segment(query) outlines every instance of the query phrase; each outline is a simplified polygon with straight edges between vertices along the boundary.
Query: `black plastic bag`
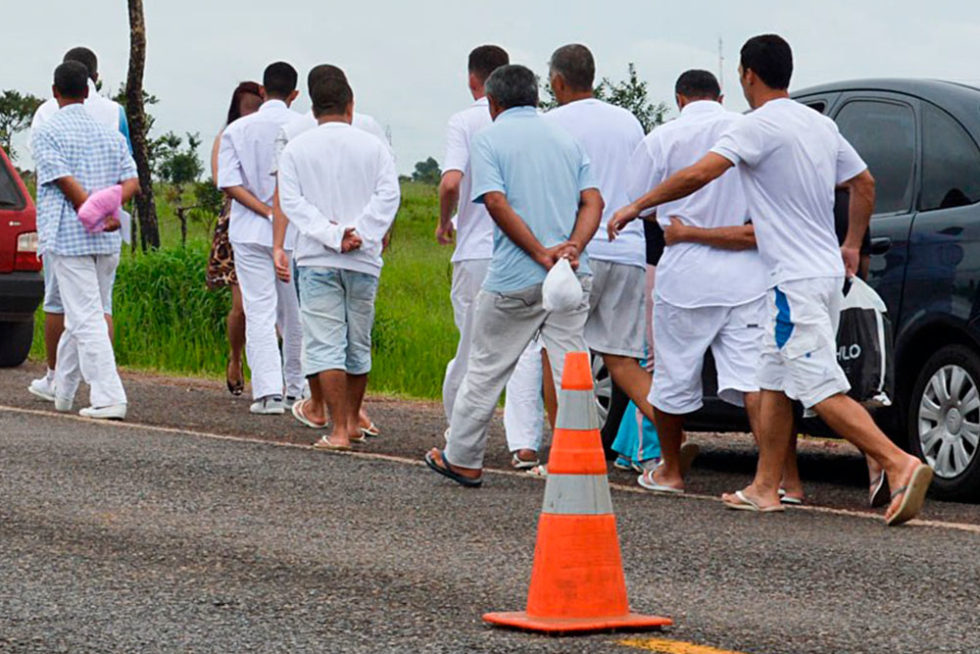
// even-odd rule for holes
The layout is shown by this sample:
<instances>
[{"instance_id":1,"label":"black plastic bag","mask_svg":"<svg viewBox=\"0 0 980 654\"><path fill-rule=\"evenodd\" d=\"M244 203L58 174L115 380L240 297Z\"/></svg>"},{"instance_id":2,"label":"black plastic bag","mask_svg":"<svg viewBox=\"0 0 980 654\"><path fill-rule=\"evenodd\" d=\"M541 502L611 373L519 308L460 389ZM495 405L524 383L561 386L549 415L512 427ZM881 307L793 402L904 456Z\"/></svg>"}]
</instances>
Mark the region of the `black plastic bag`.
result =
<instances>
[{"instance_id":1,"label":"black plastic bag","mask_svg":"<svg viewBox=\"0 0 980 654\"><path fill-rule=\"evenodd\" d=\"M851 386L849 396L869 408L890 406L894 391L894 363L892 330L885 303L871 287L858 278L851 278L845 285L844 296L837 337L837 359Z\"/></svg>"}]
</instances>

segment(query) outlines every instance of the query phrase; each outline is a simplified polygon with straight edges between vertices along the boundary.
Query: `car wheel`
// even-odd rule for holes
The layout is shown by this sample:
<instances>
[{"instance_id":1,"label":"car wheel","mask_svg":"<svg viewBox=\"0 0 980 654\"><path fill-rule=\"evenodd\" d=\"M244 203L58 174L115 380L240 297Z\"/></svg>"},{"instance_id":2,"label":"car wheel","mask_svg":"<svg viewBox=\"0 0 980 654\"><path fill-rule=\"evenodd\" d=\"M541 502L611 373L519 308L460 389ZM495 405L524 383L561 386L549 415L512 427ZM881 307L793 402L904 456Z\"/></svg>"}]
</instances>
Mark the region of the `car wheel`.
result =
<instances>
[{"instance_id":1,"label":"car wheel","mask_svg":"<svg viewBox=\"0 0 980 654\"><path fill-rule=\"evenodd\" d=\"M9 322L0 322L0 367L10 367L17 366L25 361L29 353L33 339L34 323L33 316L29 321Z\"/></svg>"},{"instance_id":2,"label":"car wheel","mask_svg":"<svg viewBox=\"0 0 980 654\"><path fill-rule=\"evenodd\" d=\"M943 347L928 360L919 373L909 401L908 432L911 451L927 462L936 471L932 488L934 496L945 499L971 499L980 494L980 357L969 348L959 345Z\"/></svg>"},{"instance_id":3,"label":"car wheel","mask_svg":"<svg viewBox=\"0 0 980 654\"><path fill-rule=\"evenodd\" d=\"M592 372L594 387L594 391L599 419L600 429L605 425L608 418L612 399L613 383L601 355L593 352L592 357Z\"/></svg>"}]
</instances>

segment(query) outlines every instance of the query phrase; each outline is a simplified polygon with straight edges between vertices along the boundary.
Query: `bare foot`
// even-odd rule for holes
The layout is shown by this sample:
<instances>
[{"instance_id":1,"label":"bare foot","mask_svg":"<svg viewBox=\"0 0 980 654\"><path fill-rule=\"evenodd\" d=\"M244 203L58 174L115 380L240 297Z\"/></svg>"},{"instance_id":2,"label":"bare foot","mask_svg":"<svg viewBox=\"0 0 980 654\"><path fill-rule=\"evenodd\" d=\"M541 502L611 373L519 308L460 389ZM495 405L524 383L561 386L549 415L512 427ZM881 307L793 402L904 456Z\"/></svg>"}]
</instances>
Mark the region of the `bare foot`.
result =
<instances>
[{"instance_id":1,"label":"bare foot","mask_svg":"<svg viewBox=\"0 0 980 654\"><path fill-rule=\"evenodd\" d=\"M443 459L441 450L437 448L432 448L429 453L432 458L438 466L451 471L466 478L476 480L480 479L482 475L482 469L477 469L465 468L451 464Z\"/></svg>"},{"instance_id":2,"label":"bare foot","mask_svg":"<svg viewBox=\"0 0 980 654\"><path fill-rule=\"evenodd\" d=\"M892 519L899 511L907 493L915 489L907 488L920 468L925 468L924 464L916 457L909 455L901 473L896 476L888 475L888 483L894 494L885 515L886 522L891 523ZM917 505L906 509L910 515L904 516L900 522L905 522L916 514L921 506L921 497L916 500ZM932 475L930 470L926 470L927 476L925 487L931 482ZM902 489L907 489L902 492L897 492ZM924 490L918 491L924 494Z\"/></svg>"}]
</instances>

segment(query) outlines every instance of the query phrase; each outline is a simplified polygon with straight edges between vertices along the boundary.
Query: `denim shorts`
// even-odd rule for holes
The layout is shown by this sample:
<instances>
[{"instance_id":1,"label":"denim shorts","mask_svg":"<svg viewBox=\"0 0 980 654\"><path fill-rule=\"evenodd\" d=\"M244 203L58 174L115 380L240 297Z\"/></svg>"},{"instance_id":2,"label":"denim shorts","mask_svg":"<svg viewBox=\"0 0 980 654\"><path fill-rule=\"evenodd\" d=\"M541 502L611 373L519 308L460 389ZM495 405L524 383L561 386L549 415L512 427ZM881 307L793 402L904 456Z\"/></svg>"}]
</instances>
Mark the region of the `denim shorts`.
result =
<instances>
[{"instance_id":1,"label":"denim shorts","mask_svg":"<svg viewBox=\"0 0 980 654\"><path fill-rule=\"evenodd\" d=\"M365 375L371 370L371 335L374 319L378 277L370 274L336 268L300 266L298 277L301 322L303 334L303 375L309 376L330 370L343 370L352 375Z\"/></svg>"}]
</instances>

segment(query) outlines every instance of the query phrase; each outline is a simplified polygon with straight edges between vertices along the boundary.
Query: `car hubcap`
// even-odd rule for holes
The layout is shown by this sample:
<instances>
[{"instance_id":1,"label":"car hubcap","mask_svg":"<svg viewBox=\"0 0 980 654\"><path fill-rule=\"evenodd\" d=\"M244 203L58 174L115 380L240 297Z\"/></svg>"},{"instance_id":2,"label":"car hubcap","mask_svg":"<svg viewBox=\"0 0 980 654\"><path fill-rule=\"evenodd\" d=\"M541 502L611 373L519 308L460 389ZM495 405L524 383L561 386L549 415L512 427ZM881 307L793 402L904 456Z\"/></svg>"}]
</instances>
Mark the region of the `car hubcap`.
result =
<instances>
[{"instance_id":1,"label":"car hubcap","mask_svg":"<svg viewBox=\"0 0 980 654\"><path fill-rule=\"evenodd\" d=\"M923 391L918 414L918 429L921 451L926 460L941 478L953 478L963 473L976 455L980 441L980 396L977 385L964 368L952 364L940 368L931 378Z\"/></svg>"},{"instance_id":2,"label":"car hubcap","mask_svg":"<svg viewBox=\"0 0 980 654\"><path fill-rule=\"evenodd\" d=\"M594 390L597 406L600 428L605 425L608 415L611 402L612 390L612 381L600 355L594 354L592 360L592 371L594 383Z\"/></svg>"}]
</instances>

